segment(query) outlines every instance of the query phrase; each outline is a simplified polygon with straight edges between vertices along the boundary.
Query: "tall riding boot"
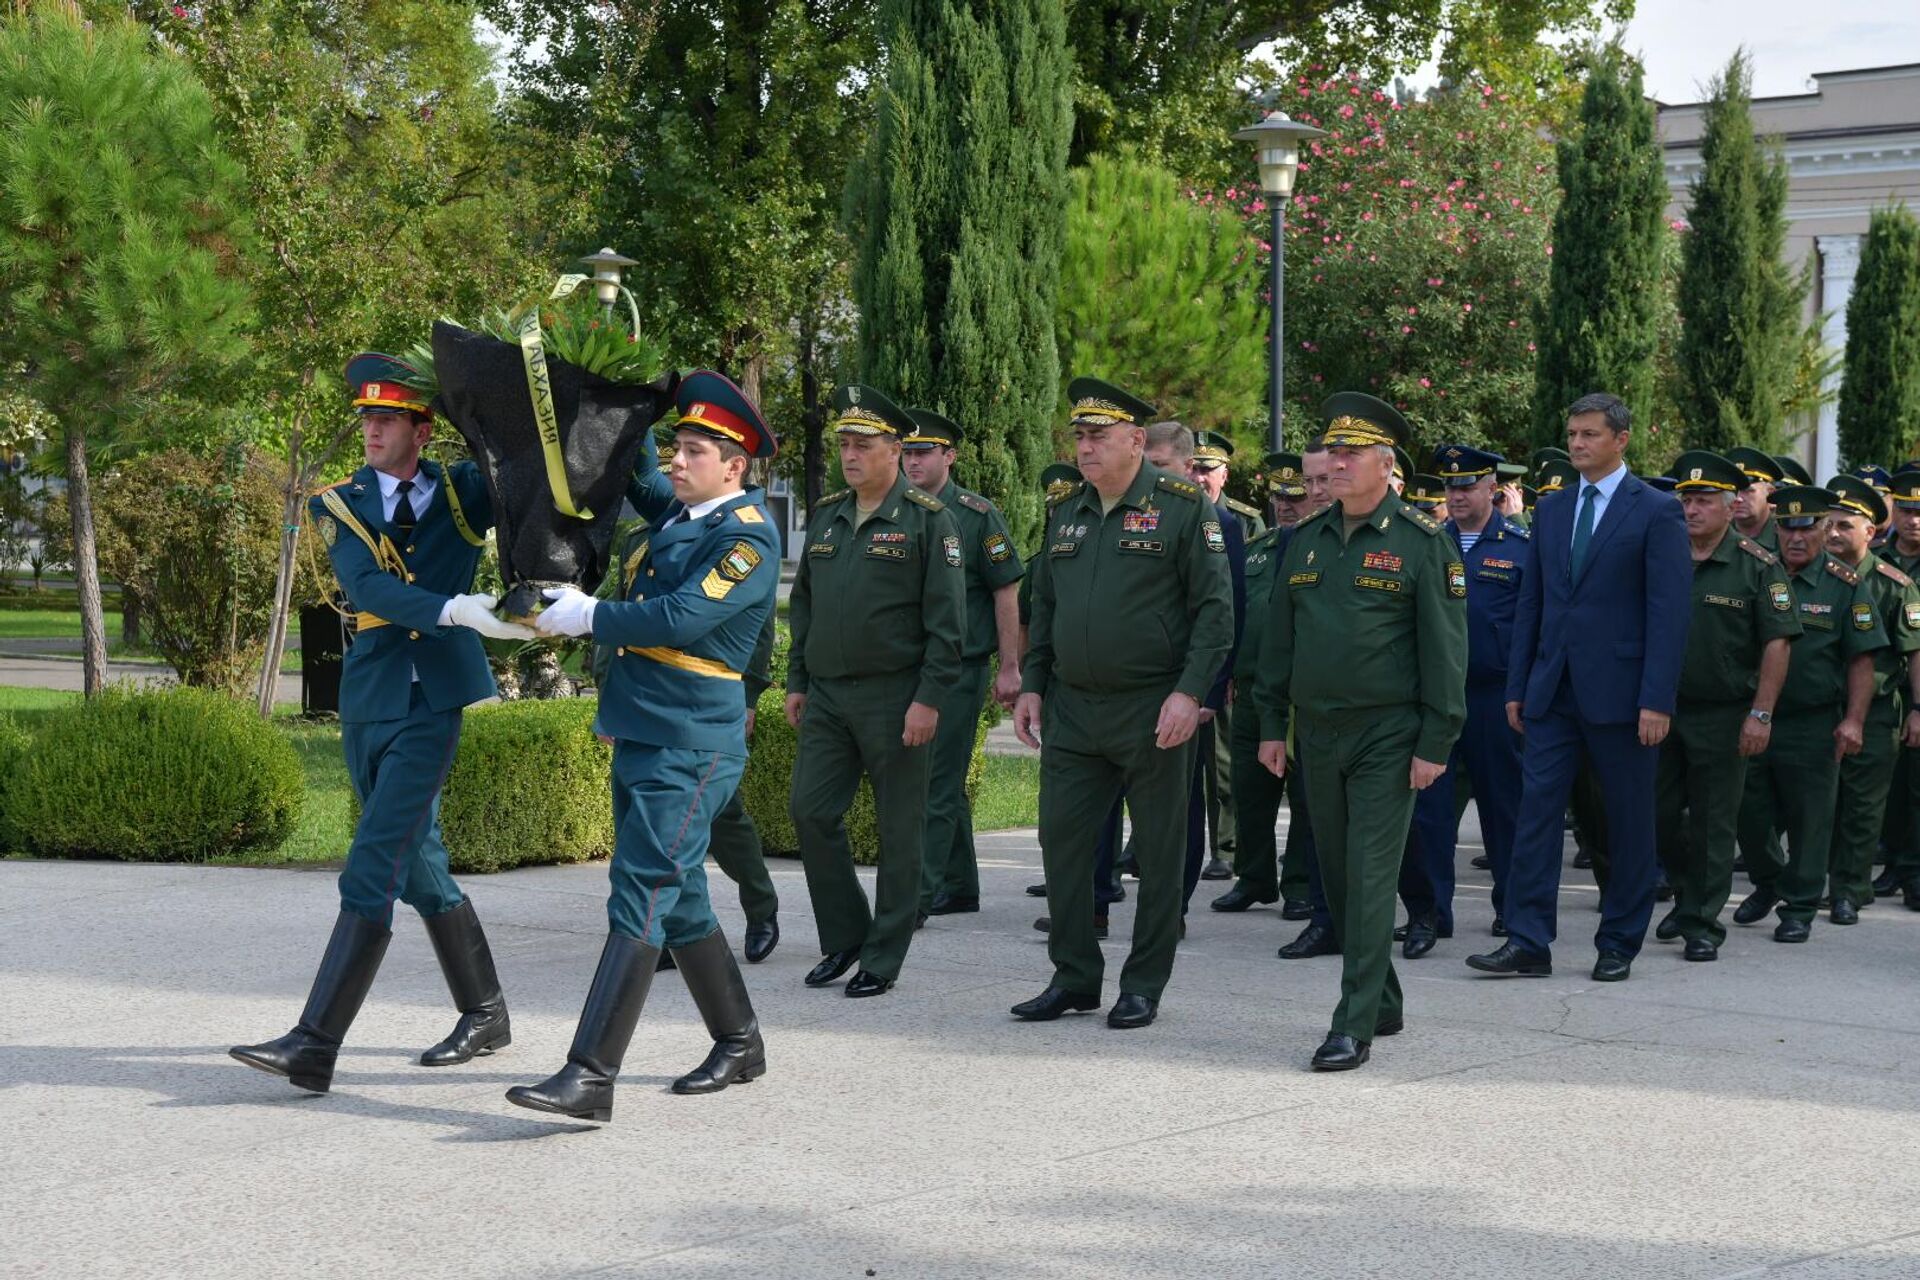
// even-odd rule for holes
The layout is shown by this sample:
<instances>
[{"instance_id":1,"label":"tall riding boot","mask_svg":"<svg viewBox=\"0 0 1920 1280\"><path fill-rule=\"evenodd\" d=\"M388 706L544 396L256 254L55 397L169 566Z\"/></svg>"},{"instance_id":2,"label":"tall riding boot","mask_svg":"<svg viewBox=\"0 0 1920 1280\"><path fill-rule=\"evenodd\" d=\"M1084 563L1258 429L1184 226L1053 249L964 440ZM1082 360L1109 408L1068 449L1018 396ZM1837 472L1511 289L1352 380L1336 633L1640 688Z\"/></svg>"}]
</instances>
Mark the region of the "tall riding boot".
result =
<instances>
[{"instance_id":1,"label":"tall riding boot","mask_svg":"<svg viewBox=\"0 0 1920 1280\"><path fill-rule=\"evenodd\" d=\"M615 1079L647 997L660 949L618 932L608 934L565 1067L538 1085L513 1087L506 1094L508 1100L524 1107L587 1120L610 1121Z\"/></svg>"},{"instance_id":2,"label":"tall riding boot","mask_svg":"<svg viewBox=\"0 0 1920 1280\"><path fill-rule=\"evenodd\" d=\"M462 1013L450 1036L423 1053L419 1063L428 1066L456 1065L511 1044L510 1020L489 946L470 899L451 910L423 920L457 1009Z\"/></svg>"},{"instance_id":3,"label":"tall riding boot","mask_svg":"<svg viewBox=\"0 0 1920 1280\"><path fill-rule=\"evenodd\" d=\"M288 1077L299 1088L322 1093L329 1091L339 1047L371 987L391 937L389 928L343 910L337 919L298 1026L283 1037L262 1044L232 1047L229 1054L239 1061L263 1071Z\"/></svg>"},{"instance_id":4,"label":"tall riding boot","mask_svg":"<svg viewBox=\"0 0 1920 1280\"><path fill-rule=\"evenodd\" d=\"M692 946L672 949L681 974L715 1044L700 1067L675 1081L671 1089L677 1094L714 1093L734 1083L746 1083L765 1073L764 1044L741 972L722 931L718 929Z\"/></svg>"}]
</instances>

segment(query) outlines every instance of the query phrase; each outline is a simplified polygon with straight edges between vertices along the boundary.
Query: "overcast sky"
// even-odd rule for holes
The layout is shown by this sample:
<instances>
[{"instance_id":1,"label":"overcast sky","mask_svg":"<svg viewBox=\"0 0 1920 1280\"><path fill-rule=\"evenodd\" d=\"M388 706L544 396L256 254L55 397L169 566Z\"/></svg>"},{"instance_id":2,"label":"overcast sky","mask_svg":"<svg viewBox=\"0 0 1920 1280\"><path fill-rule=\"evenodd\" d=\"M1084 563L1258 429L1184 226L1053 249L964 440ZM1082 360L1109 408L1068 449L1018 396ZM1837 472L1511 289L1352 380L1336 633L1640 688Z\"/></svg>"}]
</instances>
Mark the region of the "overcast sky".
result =
<instances>
[{"instance_id":1,"label":"overcast sky","mask_svg":"<svg viewBox=\"0 0 1920 1280\"><path fill-rule=\"evenodd\" d=\"M1736 47L1744 43L1753 59L1755 96L1773 96L1809 92L1813 73L1920 62L1920 5L1905 0L1638 0L1636 16L1629 23L1623 44L1645 56L1648 93L1663 103L1701 101L1707 80L1724 65Z\"/></svg>"}]
</instances>

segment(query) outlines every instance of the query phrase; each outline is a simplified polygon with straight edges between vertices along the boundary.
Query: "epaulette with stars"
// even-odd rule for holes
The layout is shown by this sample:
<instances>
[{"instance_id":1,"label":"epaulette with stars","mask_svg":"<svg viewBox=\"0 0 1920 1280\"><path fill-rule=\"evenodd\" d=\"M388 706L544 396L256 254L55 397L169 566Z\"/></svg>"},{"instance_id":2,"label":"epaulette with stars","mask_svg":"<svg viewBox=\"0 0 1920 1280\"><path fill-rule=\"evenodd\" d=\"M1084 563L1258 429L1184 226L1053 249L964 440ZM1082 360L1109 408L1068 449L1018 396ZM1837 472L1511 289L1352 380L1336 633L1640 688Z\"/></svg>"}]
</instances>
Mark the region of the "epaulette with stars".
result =
<instances>
[{"instance_id":1,"label":"epaulette with stars","mask_svg":"<svg viewBox=\"0 0 1920 1280\"><path fill-rule=\"evenodd\" d=\"M992 502L983 496L964 490L959 490L956 495L959 502L963 505L974 511L984 514L993 512L995 508Z\"/></svg>"},{"instance_id":2,"label":"epaulette with stars","mask_svg":"<svg viewBox=\"0 0 1920 1280\"><path fill-rule=\"evenodd\" d=\"M1762 545L1741 535L1738 545L1740 549L1753 556L1764 564L1771 566L1778 563L1778 557Z\"/></svg>"},{"instance_id":3,"label":"epaulette with stars","mask_svg":"<svg viewBox=\"0 0 1920 1280\"><path fill-rule=\"evenodd\" d=\"M1442 531L1443 526L1429 515L1410 504L1405 504L1404 514L1410 523L1419 528L1430 535L1436 535Z\"/></svg>"},{"instance_id":4,"label":"epaulette with stars","mask_svg":"<svg viewBox=\"0 0 1920 1280\"><path fill-rule=\"evenodd\" d=\"M1876 571L1887 577L1901 587L1908 587L1913 585L1913 579L1896 567L1883 560L1876 559Z\"/></svg>"},{"instance_id":5,"label":"epaulette with stars","mask_svg":"<svg viewBox=\"0 0 1920 1280\"><path fill-rule=\"evenodd\" d=\"M1164 474L1157 478L1157 487L1190 498L1198 498L1200 494L1198 487L1190 482L1182 480Z\"/></svg>"},{"instance_id":6,"label":"epaulette with stars","mask_svg":"<svg viewBox=\"0 0 1920 1280\"><path fill-rule=\"evenodd\" d=\"M1826 567L1828 573L1850 586L1857 586L1860 580L1858 573L1831 556L1827 556Z\"/></svg>"},{"instance_id":7,"label":"epaulette with stars","mask_svg":"<svg viewBox=\"0 0 1920 1280\"><path fill-rule=\"evenodd\" d=\"M930 511L936 512L945 511L945 504L938 498L915 487L909 486L906 491L906 496L908 500Z\"/></svg>"},{"instance_id":8,"label":"epaulette with stars","mask_svg":"<svg viewBox=\"0 0 1920 1280\"><path fill-rule=\"evenodd\" d=\"M1262 514L1255 508L1228 496L1225 501L1225 505L1232 511L1240 515L1250 517L1258 517Z\"/></svg>"},{"instance_id":9,"label":"epaulette with stars","mask_svg":"<svg viewBox=\"0 0 1920 1280\"><path fill-rule=\"evenodd\" d=\"M853 492L849 489L844 489L824 496L819 499L815 506L823 506L840 501L848 497Z\"/></svg>"}]
</instances>

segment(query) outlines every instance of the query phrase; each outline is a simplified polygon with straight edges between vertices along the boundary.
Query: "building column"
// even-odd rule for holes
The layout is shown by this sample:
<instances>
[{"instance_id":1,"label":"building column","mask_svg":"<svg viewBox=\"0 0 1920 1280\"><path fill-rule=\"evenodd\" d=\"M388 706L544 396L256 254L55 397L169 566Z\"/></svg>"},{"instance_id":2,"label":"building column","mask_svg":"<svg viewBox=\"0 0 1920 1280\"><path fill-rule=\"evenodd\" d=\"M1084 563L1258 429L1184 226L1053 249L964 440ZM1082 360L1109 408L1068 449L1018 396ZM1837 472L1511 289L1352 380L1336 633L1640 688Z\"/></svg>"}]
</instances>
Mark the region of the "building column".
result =
<instances>
[{"instance_id":1,"label":"building column","mask_svg":"<svg viewBox=\"0 0 1920 1280\"><path fill-rule=\"evenodd\" d=\"M1817 307L1826 315L1821 338L1828 349L1844 354L1846 343L1846 312L1859 262L1862 236L1857 233L1815 237L1820 260L1820 292ZM1813 474L1817 484L1838 472L1840 455L1837 426L1839 387L1844 365L1838 362L1822 387L1827 396L1819 408Z\"/></svg>"}]
</instances>

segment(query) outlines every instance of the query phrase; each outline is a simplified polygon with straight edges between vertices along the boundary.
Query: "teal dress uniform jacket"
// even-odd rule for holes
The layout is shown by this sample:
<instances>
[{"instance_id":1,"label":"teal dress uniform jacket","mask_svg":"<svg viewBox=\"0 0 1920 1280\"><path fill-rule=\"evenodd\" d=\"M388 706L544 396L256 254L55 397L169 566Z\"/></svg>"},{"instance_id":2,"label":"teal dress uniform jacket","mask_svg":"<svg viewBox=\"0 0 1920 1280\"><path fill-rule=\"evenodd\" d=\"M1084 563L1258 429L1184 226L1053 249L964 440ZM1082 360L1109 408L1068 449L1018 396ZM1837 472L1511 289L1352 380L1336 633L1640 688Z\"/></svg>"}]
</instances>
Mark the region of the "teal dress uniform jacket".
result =
<instances>
[{"instance_id":1,"label":"teal dress uniform jacket","mask_svg":"<svg viewBox=\"0 0 1920 1280\"><path fill-rule=\"evenodd\" d=\"M407 580L381 567L370 547L327 511L322 495L309 500L311 518L326 544L334 572L353 609L384 620L388 625L360 629L345 656L342 670L340 718L345 723L400 719L408 715L415 673L427 707L436 712L454 710L495 695L496 687L478 634L467 627L439 627L439 615L451 596L471 591L482 548L468 541L454 520L447 489L454 489L469 530L480 539L493 524L490 496L477 466L464 460L447 467L423 458L419 468L436 486L409 539L386 522L376 471L366 466L334 488L363 528L377 540L388 536L406 566Z\"/></svg>"}]
</instances>

